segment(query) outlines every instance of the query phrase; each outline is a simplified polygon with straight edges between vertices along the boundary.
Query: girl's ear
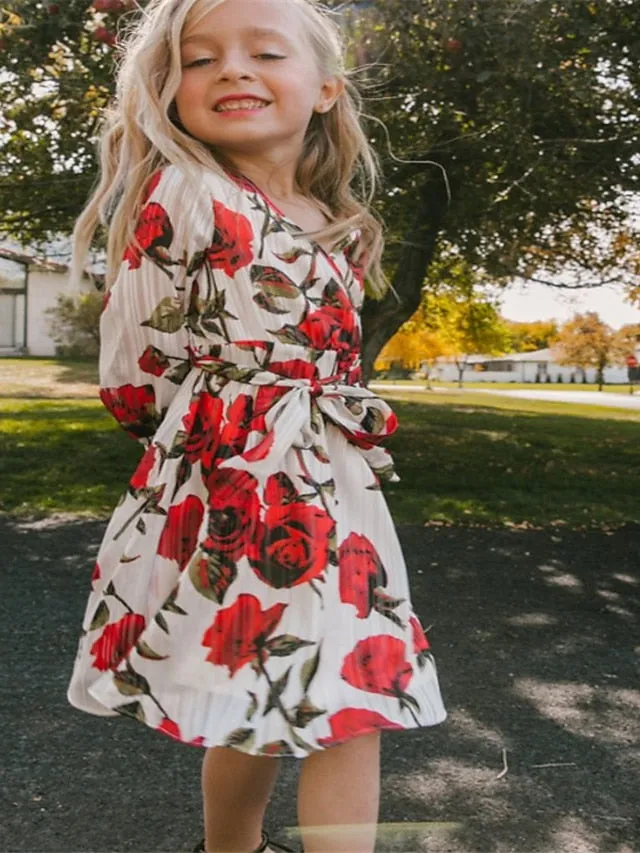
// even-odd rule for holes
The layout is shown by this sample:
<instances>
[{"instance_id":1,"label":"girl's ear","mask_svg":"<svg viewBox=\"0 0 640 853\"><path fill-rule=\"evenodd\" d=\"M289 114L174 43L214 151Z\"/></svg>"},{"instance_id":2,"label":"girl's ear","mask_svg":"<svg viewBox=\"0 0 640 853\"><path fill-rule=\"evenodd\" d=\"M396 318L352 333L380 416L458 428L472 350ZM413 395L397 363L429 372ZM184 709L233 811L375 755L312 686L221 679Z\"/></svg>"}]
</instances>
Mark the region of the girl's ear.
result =
<instances>
[{"instance_id":1,"label":"girl's ear","mask_svg":"<svg viewBox=\"0 0 640 853\"><path fill-rule=\"evenodd\" d=\"M335 77L326 79L322 87L320 96L315 106L315 112L320 113L325 113L329 112L339 98L343 93L345 89L345 83L341 78Z\"/></svg>"}]
</instances>

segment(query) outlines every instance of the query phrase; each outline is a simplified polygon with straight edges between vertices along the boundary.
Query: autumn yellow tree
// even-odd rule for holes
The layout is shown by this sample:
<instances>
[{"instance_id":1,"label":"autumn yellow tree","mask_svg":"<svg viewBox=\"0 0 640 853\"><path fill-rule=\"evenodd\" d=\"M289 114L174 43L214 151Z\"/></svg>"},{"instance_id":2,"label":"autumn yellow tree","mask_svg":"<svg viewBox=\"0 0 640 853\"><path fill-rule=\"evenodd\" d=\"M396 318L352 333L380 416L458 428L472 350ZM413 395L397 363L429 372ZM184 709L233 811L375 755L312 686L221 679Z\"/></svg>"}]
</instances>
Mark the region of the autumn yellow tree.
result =
<instances>
[{"instance_id":1,"label":"autumn yellow tree","mask_svg":"<svg viewBox=\"0 0 640 853\"><path fill-rule=\"evenodd\" d=\"M556 321L532 321L528 322L505 320L510 339L510 349L514 352L531 352L549 347L550 341L558 335L558 327Z\"/></svg>"},{"instance_id":2,"label":"autumn yellow tree","mask_svg":"<svg viewBox=\"0 0 640 853\"><path fill-rule=\"evenodd\" d=\"M606 367L622 364L633 349L631 342L631 336L624 332L616 332L600 318L596 312L587 312L583 314L578 314L562 326L554 342L555 357L559 364L584 368L591 367L596 368L597 374L596 380L601 392L604 385L604 371Z\"/></svg>"},{"instance_id":3,"label":"autumn yellow tree","mask_svg":"<svg viewBox=\"0 0 640 853\"><path fill-rule=\"evenodd\" d=\"M386 370L394 363L401 362L404 367L416 370L421 368L428 373L439 357L447 354L446 348L443 341L436 331L421 325L414 319L405 324L400 329L383 348L375 363L375 370Z\"/></svg>"},{"instance_id":4,"label":"autumn yellow tree","mask_svg":"<svg viewBox=\"0 0 640 853\"><path fill-rule=\"evenodd\" d=\"M475 354L492 355L503 354L509 347L509 333L506 325L493 301L485 295L474 290L470 290L466 293L450 293L428 296L427 301L431 320L447 354L453 358L458 371L458 385L462 387L464 374L470 356Z\"/></svg>"}]
</instances>

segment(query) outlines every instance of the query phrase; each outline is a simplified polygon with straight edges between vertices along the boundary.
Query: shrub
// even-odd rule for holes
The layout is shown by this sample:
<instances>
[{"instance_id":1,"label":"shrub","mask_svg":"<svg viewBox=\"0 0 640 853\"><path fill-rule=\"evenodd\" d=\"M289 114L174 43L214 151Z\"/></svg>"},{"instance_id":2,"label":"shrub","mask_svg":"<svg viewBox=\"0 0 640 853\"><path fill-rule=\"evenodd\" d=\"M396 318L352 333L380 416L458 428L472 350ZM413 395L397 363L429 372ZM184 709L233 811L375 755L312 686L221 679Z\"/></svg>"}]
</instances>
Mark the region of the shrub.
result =
<instances>
[{"instance_id":1,"label":"shrub","mask_svg":"<svg viewBox=\"0 0 640 853\"><path fill-rule=\"evenodd\" d=\"M49 331L56 345L57 355L64 357L96 357L99 350L99 323L103 300L102 294L94 292L79 295L77 299L63 294L57 296L57 303L54 307L47 309Z\"/></svg>"}]
</instances>

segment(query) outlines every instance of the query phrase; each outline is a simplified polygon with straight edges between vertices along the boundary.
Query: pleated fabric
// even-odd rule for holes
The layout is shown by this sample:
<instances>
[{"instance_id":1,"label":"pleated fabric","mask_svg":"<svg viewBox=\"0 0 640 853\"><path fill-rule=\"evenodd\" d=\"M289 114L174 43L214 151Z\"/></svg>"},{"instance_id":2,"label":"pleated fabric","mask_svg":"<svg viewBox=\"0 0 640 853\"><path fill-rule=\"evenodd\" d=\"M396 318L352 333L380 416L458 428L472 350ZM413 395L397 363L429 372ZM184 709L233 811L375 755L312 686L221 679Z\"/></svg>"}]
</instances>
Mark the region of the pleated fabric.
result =
<instances>
[{"instance_id":1,"label":"pleated fabric","mask_svg":"<svg viewBox=\"0 0 640 853\"><path fill-rule=\"evenodd\" d=\"M252 754L302 757L374 730L401 730L436 724L446 719L430 644L412 607L405 560L380 482L398 480L391 456L381 443L399 426L390 406L362 384L360 312L364 296L358 232L328 252L307 237L248 180L203 171L196 182L175 166L166 166L151 178L136 231L137 244L128 247L101 317L100 387L102 400L121 425L146 448L108 525L97 556L68 694L71 705L95 715L126 715L185 743L206 747L226 745Z\"/></svg>"}]
</instances>

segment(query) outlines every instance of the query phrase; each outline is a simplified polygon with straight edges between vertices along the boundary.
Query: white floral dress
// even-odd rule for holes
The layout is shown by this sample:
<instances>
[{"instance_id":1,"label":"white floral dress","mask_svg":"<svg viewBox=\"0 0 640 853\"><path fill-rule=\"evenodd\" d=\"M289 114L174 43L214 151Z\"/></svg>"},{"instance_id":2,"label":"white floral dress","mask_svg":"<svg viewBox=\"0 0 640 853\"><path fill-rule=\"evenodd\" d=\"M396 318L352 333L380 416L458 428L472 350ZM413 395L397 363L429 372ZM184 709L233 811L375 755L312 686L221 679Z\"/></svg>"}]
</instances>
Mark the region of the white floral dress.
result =
<instances>
[{"instance_id":1,"label":"white floral dress","mask_svg":"<svg viewBox=\"0 0 640 853\"><path fill-rule=\"evenodd\" d=\"M360 367L362 275L354 256L358 233L329 253L307 238L251 182L205 171L196 190L177 166L166 166L151 177L136 234L144 251L128 248L101 317L100 396L112 415L147 448L108 524L97 558L68 696L73 706L95 715L127 715L185 743L206 747L227 745L252 754L302 757L377 729L401 730L437 724L445 718L435 666L424 631L412 609L405 561L379 481L397 478L390 455L379 444L398 427L389 405L362 385Z\"/></svg>"}]
</instances>

